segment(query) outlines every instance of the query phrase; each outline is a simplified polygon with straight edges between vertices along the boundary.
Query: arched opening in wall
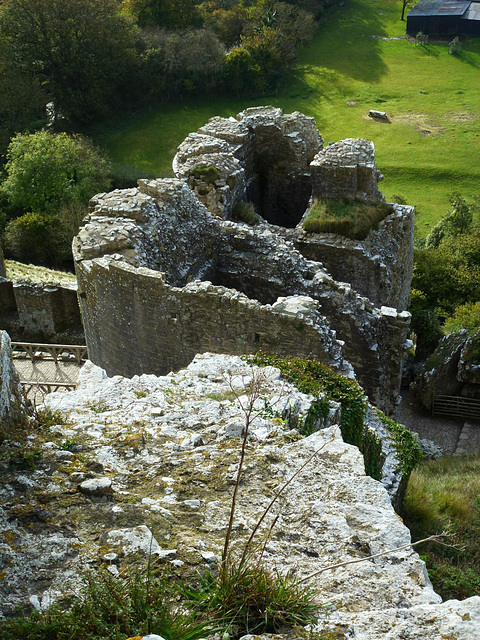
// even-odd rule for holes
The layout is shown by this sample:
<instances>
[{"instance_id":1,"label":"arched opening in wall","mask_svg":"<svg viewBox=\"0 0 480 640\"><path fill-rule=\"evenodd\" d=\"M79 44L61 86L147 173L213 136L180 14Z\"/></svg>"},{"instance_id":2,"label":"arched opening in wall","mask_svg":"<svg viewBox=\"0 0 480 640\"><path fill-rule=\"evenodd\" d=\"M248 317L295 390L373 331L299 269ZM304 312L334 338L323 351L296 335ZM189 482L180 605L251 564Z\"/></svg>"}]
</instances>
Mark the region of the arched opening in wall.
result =
<instances>
[{"instance_id":1,"label":"arched opening in wall","mask_svg":"<svg viewBox=\"0 0 480 640\"><path fill-rule=\"evenodd\" d=\"M256 150L254 156L253 177L249 184L248 197L255 205L259 214L271 224L291 228L296 226L306 210L312 189L310 176L307 162L304 168L298 167L298 160L293 157L292 151L282 135L276 137L272 145L272 139L265 136L259 135L256 141Z\"/></svg>"}]
</instances>

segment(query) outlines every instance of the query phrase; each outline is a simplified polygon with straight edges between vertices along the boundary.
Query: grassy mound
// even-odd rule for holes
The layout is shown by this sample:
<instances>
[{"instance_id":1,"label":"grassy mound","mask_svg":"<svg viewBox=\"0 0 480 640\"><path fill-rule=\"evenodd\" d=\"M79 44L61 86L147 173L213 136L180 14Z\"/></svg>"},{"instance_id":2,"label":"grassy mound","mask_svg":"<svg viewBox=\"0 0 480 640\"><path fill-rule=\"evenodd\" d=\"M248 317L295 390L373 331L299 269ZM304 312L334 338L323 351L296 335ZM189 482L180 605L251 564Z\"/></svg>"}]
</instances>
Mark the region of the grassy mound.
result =
<instances>
[{"instance_id":1,"label":"grassy mound","mask_svg":"<svg viewBox=\"0 0 480 640\"><path fill-rule=\"evenodd\" d=\"M309 233L335 233L353 239L364 239L373 228L388 215L394 211L392 206L382 202L373 202L369 203L357 200L335 199L322 199L315 201L308 215L303 223L303 229Z\"/></svg>"},{"instance_id":2,"label":"grassy mound","mask_svg":"<svg viewBox=\"0 0 480 640\"><path fill-rule=\"evenodd\" d=\"M475 595L480 595L480 549L478 543L480 531L480 453L463 456L445 456L439 459L421 462L412 473L406 494L404 520L412 532L412 540L421 539L427 535L449 531L453 534L448 547L429 542L418 548L418 552L423 555L435 590L445 599L455 598L460 599Z\"/></svg>"}]
</instances>

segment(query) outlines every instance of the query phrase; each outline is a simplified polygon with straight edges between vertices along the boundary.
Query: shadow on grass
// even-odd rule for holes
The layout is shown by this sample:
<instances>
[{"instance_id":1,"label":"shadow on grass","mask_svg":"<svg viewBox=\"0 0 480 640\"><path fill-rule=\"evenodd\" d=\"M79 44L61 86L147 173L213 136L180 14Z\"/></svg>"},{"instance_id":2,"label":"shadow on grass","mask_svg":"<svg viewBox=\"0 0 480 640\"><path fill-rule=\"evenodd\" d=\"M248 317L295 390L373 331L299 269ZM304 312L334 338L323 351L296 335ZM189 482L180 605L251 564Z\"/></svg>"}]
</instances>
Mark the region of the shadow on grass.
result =
<instances>
[{"instance_id":1,"label":"shadow on grass","mask_svg":"<svg viewBox=\"0 0 480 640\"><path fill-rule=\"evenodd\" d=\"M474 52L466 51L462 50L460 53L455 56L462 62L470 65L476 68L480 67L479 63L478 54L472 53Z\"/></svg>"},{"instance_id":2,"label":"shadow on grass","mask_svg":"<svg viewBox=\"0 0 480 640\"><path fill-rule=\"evenodd\" d=\"M328 24L323 25L322 32L311 45L306 47L301 56L302 60L308 60L314 67L324 67L354 79L369 83L378 83L388 69L382 57L382 44L380 38L388 37L378 11L378 7L356 0L352 0L343 7L338 9L331 15Z\"/></svg>"}]
</instances>

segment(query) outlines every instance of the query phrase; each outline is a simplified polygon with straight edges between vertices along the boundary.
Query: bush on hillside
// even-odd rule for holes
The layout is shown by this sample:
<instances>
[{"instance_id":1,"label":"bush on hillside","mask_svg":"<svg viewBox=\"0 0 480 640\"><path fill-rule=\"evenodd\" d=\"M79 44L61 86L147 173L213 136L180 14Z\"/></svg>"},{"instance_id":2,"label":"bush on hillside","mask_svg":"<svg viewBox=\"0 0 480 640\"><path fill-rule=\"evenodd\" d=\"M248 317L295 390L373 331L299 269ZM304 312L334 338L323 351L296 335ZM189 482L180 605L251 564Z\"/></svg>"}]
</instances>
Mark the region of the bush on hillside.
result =
<instances>
[{"instance_id":1,"label":"bush on hillside","mask_svg":"<svg viewBox=\"0 0 480 640\"><path fill-rule=\"evenodd\" d=\"M99 151L85 138L77 135L71 136L64 133L54 134L44 131L40 131L33 134L19 134L12 139L7 151L6 178L2 185L2 191L13 206L19 207L26 211L53 213L62 205L68 204L74 201L85 204L94 194L107 189L110 185L109 164Z\"/></svg>"}]
</instances>

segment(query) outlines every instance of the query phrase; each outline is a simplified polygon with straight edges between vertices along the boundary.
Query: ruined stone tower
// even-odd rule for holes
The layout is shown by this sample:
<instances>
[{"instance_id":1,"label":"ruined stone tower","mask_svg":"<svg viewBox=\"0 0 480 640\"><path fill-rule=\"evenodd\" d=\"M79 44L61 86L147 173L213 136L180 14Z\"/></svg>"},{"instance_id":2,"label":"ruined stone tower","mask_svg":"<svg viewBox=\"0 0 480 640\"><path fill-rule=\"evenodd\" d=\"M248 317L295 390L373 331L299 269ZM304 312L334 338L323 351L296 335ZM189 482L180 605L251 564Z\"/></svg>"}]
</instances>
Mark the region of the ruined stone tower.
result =
<instances>
[{"instance_id":1,"label":"ruined stone tower","mask_svg":"<svg viewBox=\"0 0 480 640\"><path fill-rule=\"evenodd\" d=\"M263 107L248 109L234 118L214 118L180 145L173 164L176 179L140 180L138 188L115 191L92 198L90 215L73 243L80 301L90 358L112 375L161 374L186 366L197 352L251 353L259 350L314 357L351 376L352 367L372 402L390 412L399 392L402 359L406 347L410 316L407 311L413 256L413 207L393 205L393 212L361 242L330 234L306 234L299 223L313 197L352 197L369 201L384 199L377 185L380 175L375 166L373 144L352 138L324 148L313 119L298 113L284 115L280 109ZM256 227L231 221L236 204L253 202L262 220Z\"/></svg>"}]
</instances>

